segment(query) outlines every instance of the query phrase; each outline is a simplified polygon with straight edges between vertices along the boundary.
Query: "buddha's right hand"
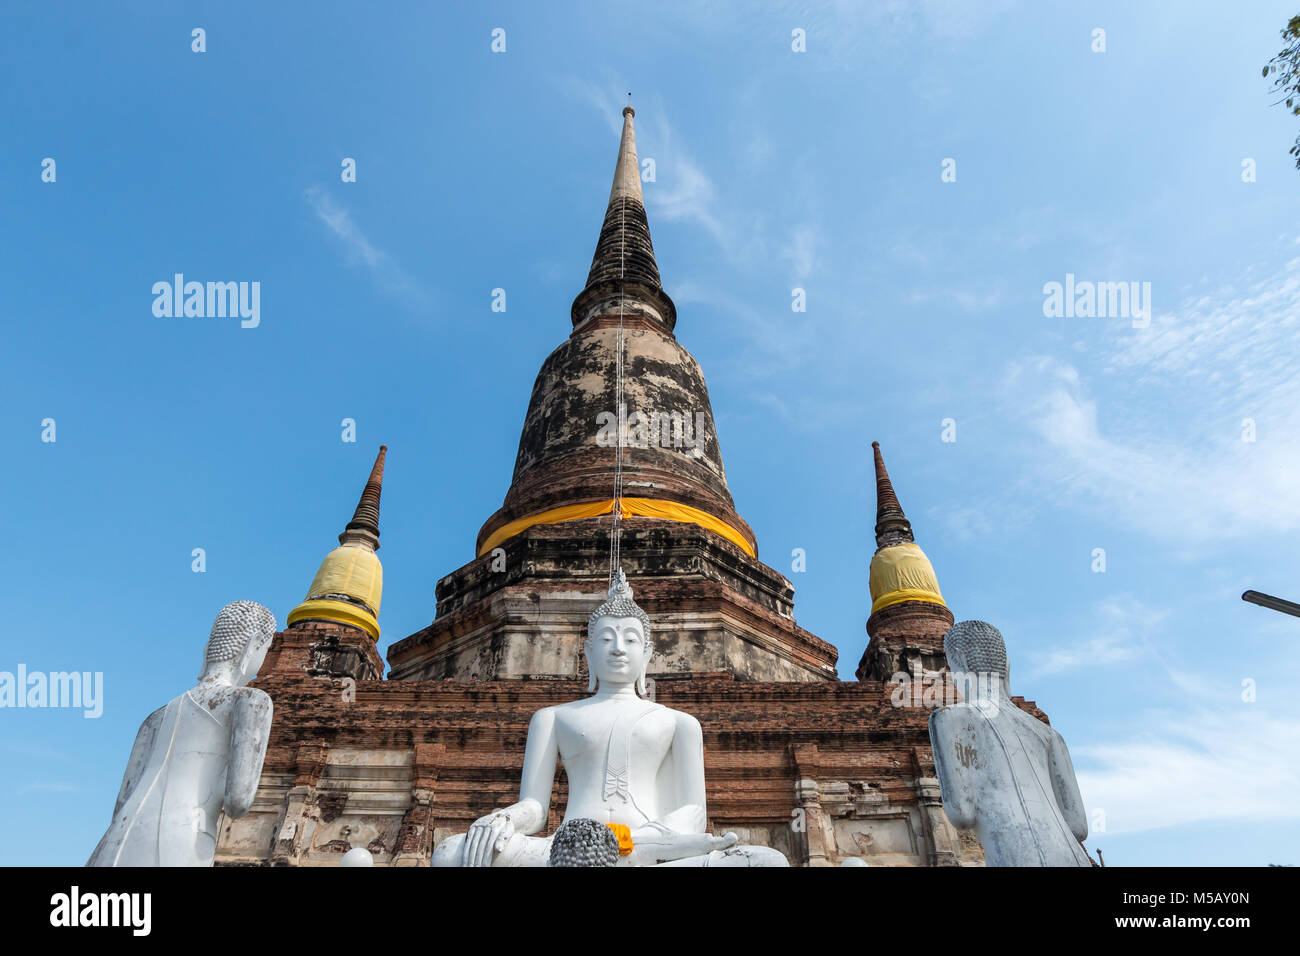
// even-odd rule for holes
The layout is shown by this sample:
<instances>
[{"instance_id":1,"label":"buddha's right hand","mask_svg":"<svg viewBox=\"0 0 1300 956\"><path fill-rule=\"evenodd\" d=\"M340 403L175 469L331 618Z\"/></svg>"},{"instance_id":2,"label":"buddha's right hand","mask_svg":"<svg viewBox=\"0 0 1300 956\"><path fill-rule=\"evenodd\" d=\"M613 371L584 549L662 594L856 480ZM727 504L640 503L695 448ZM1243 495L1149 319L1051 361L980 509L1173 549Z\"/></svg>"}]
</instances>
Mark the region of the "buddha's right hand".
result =
<instances>
[{"instance_id":1,"label":"buddha's right hand","mask_svg":"<svg viewBox=\"0 0 1300 956\"><path fill-rule=\"evenodd\" d=\"M503 849L515 831L514 823L508 810L497 810L476 821L468 830L464 847L463 866L491 866L496 855Z\"/></svg>"},{"instance_id":2,"label":"buddha's right hand","mask_svg":"<svg viewBox=\"0 0 1300 956\"><path fill-rule=\"evenodd\" d=\"M720 837L712 837L714 841L713 850L726 850L738 844L739 838L737 834L733 831L729 831Z\"/></svg>"},{"instance_id":3,"label":"buddha's right hand","mask_svg":"<svg viewBox=\"0 0 1300 956\"><path fill-rule=\"evenodd\" d=\"M736 845L740 839L735 832L729 831L721 836L715 836L707 832L695 833L683 833L672 830L660 822L652 822L632 831L634 865L643 866L707 855L713 851L724 851Z\"/></svg>"}]
</instances>

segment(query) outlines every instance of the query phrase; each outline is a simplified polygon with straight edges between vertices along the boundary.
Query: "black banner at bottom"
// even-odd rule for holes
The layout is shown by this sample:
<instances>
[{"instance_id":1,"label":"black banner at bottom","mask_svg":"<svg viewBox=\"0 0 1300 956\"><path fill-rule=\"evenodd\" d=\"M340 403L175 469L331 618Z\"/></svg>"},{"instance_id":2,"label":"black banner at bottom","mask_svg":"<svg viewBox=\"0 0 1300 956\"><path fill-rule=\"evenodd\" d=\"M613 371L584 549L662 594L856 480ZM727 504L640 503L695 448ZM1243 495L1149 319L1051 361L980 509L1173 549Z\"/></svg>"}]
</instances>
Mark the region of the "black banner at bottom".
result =
<instances>
[{"instance_id":1,"label":"black banner at bottom","mask_svg":"<svg viewBox=\"0 0 1300 956\"><path fill-rule=\"evenodd\" d=\"M1134 936L1182 941L1192 933L1225 945L1254 930L1294 931L1300 868L905 869L868 867L868 874L794 869L700 877L690 870L610 876L584 871L372 869L369 875L336 868L220 868L201 870L37 868L0 870L8 885L1 908L8 940L76 936L76 942L188 942L192 944L255 943L259 949L375 940L377 935L457 924L489 933L499 945L514 935L518 941L564 917L618 922L628 933L653 945L670 941L675 918L696 933L712 924L731 944L749 929L765 934L781 923L789 931L816 924L822 934L839 924L869 931L874 946L896 937L913 945L945 944L984 925L1067 934L1073 940Z\"/></svg>"}]
</instances>

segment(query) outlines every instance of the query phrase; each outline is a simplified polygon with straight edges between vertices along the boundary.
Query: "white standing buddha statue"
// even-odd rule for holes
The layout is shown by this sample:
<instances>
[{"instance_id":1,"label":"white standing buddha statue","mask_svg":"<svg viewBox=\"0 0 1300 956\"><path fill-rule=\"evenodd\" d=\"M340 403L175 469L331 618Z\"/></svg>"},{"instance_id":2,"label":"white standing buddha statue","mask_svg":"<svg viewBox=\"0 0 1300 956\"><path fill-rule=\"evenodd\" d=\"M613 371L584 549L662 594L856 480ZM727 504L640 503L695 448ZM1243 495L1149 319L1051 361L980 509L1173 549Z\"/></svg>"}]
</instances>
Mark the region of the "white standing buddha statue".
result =
<instances>
[{"instance_id":1,"label":"white standing buddha statue","mask_svg":"<svg viewBox=\"0 0 1300 956\"><path fill-rule=\"evenodd\" d=\"M929 730L944 811L956 828L976 830L988 866L1067 867L1093 865L1081 844L1088 834L1084 805L1066 745L1059 732L1021 710L1009 696L1009 669L1004 640L997 628L983 621L964 621L953 626L944 637L944 650L955 679L967 689L964 701L931 712Z\"/></svg>"},{"instance_id":2,"label":"white standing buddha statue","mask_svg":"<svg viewBox=\"0 0 1300 956\"><path fill-rule=\"evenodd\" d=\"M585 651L593 696L543 709L533 715L528 729L519 802L478 819L467 832L444 839L433 852L433 866L546 866L554 837L537 837L547 821L557 758L562 762L568 779L569 798L563 822L593 820L611 827L620 842L619 866L789 866L785 856L772 848L739 846L734 832L717 838L707 833L702 730L696 718L645 699L645 675L653 651L649 620L635 602L623 571L619 569L606 601L590 615Z\"/></svg>"},{"instance_id":3,"label":"white standing buddha statue","mask_svg":"<svg viewBox=\"0 0 1300 956\"><path fill-rule=\"evenodd\" d=\"M273 710L271 698L263 691L246 686L261 666L275 631L275 618L267 608L252 601L236 601L222 608L213 624L198 684L153 713L141 724L126 768L110 825L86 865L100 867L213 866L219 814L239 818L248 812L256 792L269 738Z\"/></svg>"}]
</instances>

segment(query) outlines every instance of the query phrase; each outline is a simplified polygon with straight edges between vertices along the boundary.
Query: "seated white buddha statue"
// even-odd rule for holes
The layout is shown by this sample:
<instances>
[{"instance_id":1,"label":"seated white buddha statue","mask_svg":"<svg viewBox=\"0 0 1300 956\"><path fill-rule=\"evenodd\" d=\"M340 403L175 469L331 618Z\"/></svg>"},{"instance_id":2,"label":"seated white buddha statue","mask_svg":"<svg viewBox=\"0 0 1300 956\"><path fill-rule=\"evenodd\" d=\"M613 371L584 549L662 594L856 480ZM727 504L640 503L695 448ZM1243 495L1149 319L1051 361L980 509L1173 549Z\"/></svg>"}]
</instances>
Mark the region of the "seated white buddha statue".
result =
<instances>
[{"instance_id":1,"label":"seated white buddha statue","mask_svg":"<svg viewBox=\"0 0 1300 956\"><path fill-rule=\"evenodd\" d=\"M447 838L434 849L432 866L546 866L554 836L537 837L547 822L557 757L567 773L569 795L564 822L587 819L610 826L620 841L620 866L789 866L783 854L771 848L738 846L734 832L717 837L706 832L705 786L702 731L696 718L645 699L645 674L653 651L648 617L635 603L623 571L619 569L606 601L590 615L585 651L593 696L540 710L531 719L526 743L519 802L478 819L466 833Z\"/></svg>"}]
</instances>

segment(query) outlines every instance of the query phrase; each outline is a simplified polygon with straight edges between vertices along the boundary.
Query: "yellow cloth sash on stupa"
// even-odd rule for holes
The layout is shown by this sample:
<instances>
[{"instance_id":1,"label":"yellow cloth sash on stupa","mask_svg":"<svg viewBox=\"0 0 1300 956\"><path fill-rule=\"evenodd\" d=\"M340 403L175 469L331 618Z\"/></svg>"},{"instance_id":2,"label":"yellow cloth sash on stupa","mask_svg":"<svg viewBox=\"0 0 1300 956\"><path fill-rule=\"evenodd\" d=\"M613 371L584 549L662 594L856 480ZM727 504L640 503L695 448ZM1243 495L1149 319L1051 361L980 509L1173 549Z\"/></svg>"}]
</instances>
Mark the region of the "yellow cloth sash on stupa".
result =
<instances>
[{"instance_id":1,"label":"yellow cloth sash on stupa","mask_svg":"<svg viewBox=\"0 0 1300 956\"><path fill-rule=\"evenodd\" d=\"M725 522L699 509L675 502L656 499L626 497L621 499L623 517L650 517L695 524L726 538L751 557L756 557L755 550L739 531ZM613 513L614 499L557 507L513 520L494 531L479 549L478 555L482 556L506 540L535 525L557 523L609 514Z\"/></svg>"},{"instance_id":2,"label":"yellow cloth sash on stupa","mask_svg":"<svg viewBox=\"0 0 1300 956\"><path fill-rule=\"evenodd\" d=\"M366 632L377 642L380 637L380 630L376 618L360 607L342 601L322 599L312 599L303 602L292 611L288 620L289 625L301 620L323 619L354 626Z\"/></svg>"},{"instance_id":3,"label":"yellow cloth sash on stupa","mask_svg":"<svg viewBox=\"0 0 1300 956\"><path fill-rule=\"evenodd\" d=\"M334 549L326 556L308 590L307 598L290 613L287 623L292 624L304 619L326 619L361 628L378 641L381 632L377 621L382 593L382 566L376 554L367 547L343 545ZM332 594L343 594L360 602L364 607L327 597Z\"/></svg>"},{"instance_id":4,"label":"yellow cloth sash on stupa","mask_svg":"<svg viewBox=\"0 0 1300 956\"><path fill-rule=\"evenodd\" d=\"M885 607L906 601L922 601L947 606L942 597L938 592L923 589L901 589L885 594L873 602L871 614Z\"/></svg>"},{"instance_id":5,"label":"yellow cloth sash on stupa","mask_svg":"<svg viewBox=\"0 0 1300 956\"><path fill-rule=\"evenodd\" d=\"M920 547L913 542L902 542L880 549L874 556L870 564L869 587L873 600L872 613L892 605L906 601L923 601L945 606L932 565Z\"/></svg>"}]
</instances>

